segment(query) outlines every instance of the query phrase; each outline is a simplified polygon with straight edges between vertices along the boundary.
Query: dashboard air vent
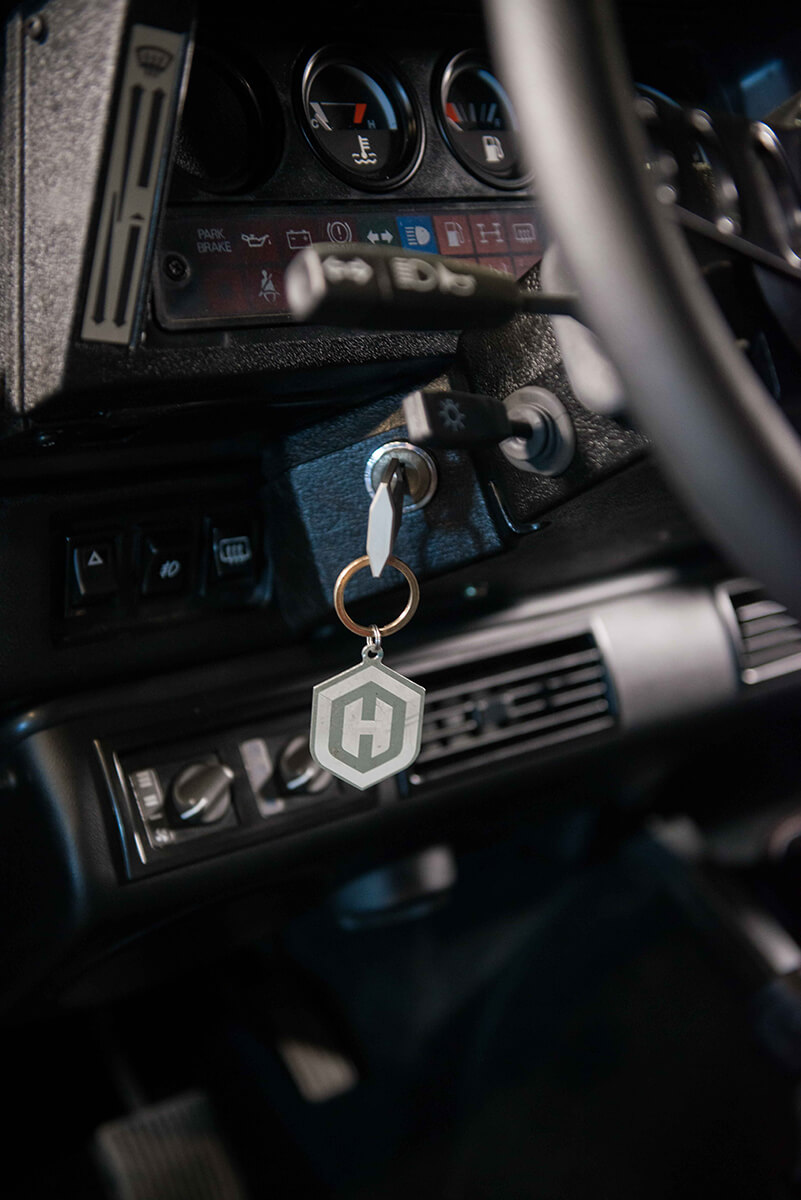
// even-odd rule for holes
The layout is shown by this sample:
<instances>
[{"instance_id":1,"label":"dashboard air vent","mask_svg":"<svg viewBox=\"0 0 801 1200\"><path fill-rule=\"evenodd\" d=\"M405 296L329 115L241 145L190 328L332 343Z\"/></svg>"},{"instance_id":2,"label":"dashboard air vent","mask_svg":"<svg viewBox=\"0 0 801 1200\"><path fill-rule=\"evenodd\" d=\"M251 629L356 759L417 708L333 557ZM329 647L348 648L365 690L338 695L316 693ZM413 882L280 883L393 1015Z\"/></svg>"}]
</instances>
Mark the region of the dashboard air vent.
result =
<instances>
[{"instance_id":1,"label":"dashboard air vent","mask_svg":"<svg viewBox=\"0 0 801 1200\"><path fill-rule=\"evenodd\" d=\"M473 661L429 675L424 681L427 691L421 752L408 779L413 788L453 777L483 765L548 748L609 729L616 723L611 686L600 651L591 632L583 632L560 640L522 648L487 660Z\"/></svg>"},{"instance_id":2,"label":"dashboard air vent","mask_svg":"<svg viewBox=\"0 0 801 1200\"><path fill-rule=\"evenodd\" d=\"M760 586L749 581L738 581L727 585L726 590L730 599L737 625L738 635L738 649L743 681L748 684L756 683L801 669L801 626L796 618L790 615L784 606L768 597Z\"/></svg>"}]
</instances>

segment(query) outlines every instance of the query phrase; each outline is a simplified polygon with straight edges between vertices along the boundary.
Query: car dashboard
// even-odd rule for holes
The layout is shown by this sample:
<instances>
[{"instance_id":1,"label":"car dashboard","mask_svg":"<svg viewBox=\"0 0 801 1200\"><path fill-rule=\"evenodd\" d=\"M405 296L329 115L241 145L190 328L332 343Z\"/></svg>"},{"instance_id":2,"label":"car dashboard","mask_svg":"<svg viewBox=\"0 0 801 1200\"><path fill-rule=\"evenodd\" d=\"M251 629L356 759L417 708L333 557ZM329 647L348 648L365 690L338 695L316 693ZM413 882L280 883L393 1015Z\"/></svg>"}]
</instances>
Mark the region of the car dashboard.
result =
<instances>
[{"instance_id":1,"label":"car dashboard","mask_svg":"<svg viewBox=\"0 0 801 1200\"><path fill-rule=\"evenodd\" d=\"M492 63L478 6L374 4L296 13L238 6L86 2L80 16L55 0L33 16L11 13L6 26L2 159L2 475L2 812L5 994L17 1001L45 980L54 996L102 994L116 965L164 924L203 929L208 910L267 894L266 926L364 868L426 843L481 839L572 805L672 810L678 781L713 766L726 793L743 765L730 746L732 728L748 732L771 779L776 746L791 741L789 709L801 680L801 629L790 613L713 549L665 484L646 439L620 411L601 411L577 399L550 321L528 314L486 331L357 329L298 323L286 292L291 261L311 245L386 247L491 268L537 291L548 233L520 147L513 108ZM309 756L311 687L354 661L356 643L333 618L331 592L340 570L363 552L375 457L410 440L402 400L420 386L505 398L533 386L554 395L576 445L560 474L523 471L496 447L431 449L431 494L403 517L395 550L420 576L423 599L415 622L387 647L393 666L428 689L421 753L413 767L363 792L332 777ZM713 289L741 274L737 238L758 244L767 260L794 251L797 230L784 218L792 176L781 176L766 120L799 88L801 47L765 34L745 51L735 29L721 34L717 11L631 4L622 7L655 184L683 222ZM790 324L782 282L767 273L728 316L791 415L799 413L797 387L784 366ZM175 806L186 772L227 768L227 801L210 823L183 823ZM390 578L348 592L362 621L384 620L400 603ZM696 785L691 800L701 811L719 801ZM783 123L784 152L798 152L798 132ZM743 130L767 129L757 153ZM749 199L768 188L773 209Z\"/></svg>"}]
</instances>

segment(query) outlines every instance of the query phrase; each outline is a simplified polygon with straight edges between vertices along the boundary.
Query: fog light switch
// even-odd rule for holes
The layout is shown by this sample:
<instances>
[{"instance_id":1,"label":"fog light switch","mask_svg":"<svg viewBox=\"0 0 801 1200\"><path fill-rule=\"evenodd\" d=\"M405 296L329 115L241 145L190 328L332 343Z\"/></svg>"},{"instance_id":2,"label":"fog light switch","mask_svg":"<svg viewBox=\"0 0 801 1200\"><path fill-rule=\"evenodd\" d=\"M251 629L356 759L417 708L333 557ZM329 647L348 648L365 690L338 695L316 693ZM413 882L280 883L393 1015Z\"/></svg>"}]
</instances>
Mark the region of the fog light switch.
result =
<instances>
[{"instance_id":1,"label":"fog light switch","mask_svg":"<svg viewBox=\"0 0 801 1200\"><path fill-rule=\"evenodd\" d=\"M148 534L144 541L144 570L142 584L142 594L146 596L165 596L182 594L187 591L192 571L192 544L188 537L180 538L173 533L169 535Z\"/></svg>"}]
</instances>

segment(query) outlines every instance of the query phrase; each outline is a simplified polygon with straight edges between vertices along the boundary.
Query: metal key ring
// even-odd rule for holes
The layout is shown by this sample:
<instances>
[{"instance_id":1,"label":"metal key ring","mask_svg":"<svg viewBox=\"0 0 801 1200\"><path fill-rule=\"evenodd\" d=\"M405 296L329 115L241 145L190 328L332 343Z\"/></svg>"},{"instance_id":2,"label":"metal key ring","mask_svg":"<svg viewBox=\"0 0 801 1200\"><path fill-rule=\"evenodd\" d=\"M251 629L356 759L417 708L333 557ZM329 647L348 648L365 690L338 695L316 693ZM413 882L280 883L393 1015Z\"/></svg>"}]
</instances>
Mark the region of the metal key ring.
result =
<instances>
[{"instance_id":1,"label":"metal key ring","mask_svg":"<svg viewBox=\"0 0 801 1200\"><path fill-rule=\"evenodd\" d=\"M345 609L344 598L345 588L352 577L369 564L369 556L365 555L354 560L341 571L335 583L333 597L336 614L345 626L354 633L367 638L371 638L375 627L371 625L360 625L353 621ZM387 637L405 627L415 614L419 603L420 593L418 580L410 567L394 556L387 558L387 564L401 572L409 586L409 598L405 607L398 617L384 626L377 628L381 637Z\"/></svg>"}]
</instances>

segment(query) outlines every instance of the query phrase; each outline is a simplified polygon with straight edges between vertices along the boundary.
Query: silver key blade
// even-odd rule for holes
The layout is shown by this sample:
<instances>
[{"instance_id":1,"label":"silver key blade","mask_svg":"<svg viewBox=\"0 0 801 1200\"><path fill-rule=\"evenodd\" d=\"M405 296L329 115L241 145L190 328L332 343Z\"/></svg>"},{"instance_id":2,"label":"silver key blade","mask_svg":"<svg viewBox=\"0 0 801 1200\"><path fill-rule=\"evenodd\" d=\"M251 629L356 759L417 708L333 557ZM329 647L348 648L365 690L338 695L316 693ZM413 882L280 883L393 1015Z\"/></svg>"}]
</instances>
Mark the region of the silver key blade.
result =
<instances>
[{"instance_id":1,"label":"silver key blade","mask_svg":"<svg viewBox=\"0 0 801 1200\"><path fill-rule=\"evenodd\" d=\"M393 553L395 541L402 517L404 495L406 490L404 467L398 460L393 460L388 466L371 502L369 512L366 549L370 562L371 572L374 578L380 577L388 559Z\"/></svg>"}]
</instances>

